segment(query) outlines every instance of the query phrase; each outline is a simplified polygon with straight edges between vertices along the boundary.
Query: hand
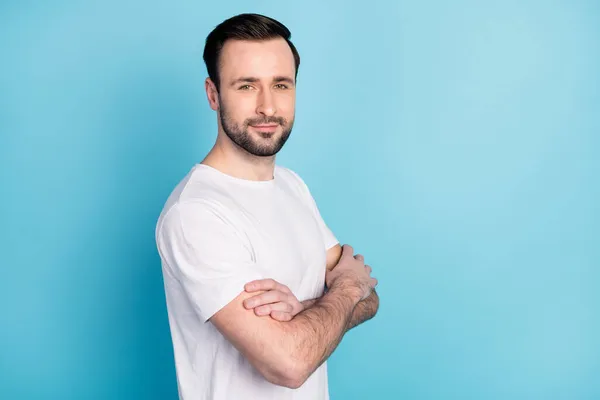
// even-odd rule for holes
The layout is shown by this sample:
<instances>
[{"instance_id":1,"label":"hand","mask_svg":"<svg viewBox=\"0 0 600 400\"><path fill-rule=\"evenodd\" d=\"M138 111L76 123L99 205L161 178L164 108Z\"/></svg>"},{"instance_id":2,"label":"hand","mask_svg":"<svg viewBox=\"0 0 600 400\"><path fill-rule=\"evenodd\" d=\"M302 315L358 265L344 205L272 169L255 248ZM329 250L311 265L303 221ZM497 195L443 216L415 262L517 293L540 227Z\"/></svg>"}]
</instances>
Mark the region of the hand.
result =
<instances>
[{"instance_id":1,"label":"hand","mask_svg":"<svg viewBox=\"0 0 600 400\"><path fill-rule=\"evenodd\" d=\"M288 287L272 279L263 279L250 282L245 285L246 292L252 292L265 291L265 292L249 298L244 301L244 306L248 309L254 309L255 315L262 316L270 315L273 319L284 322L292 319L295 315L304 310L303 304L299 301Z\"/></svg>"},{"instance_id":2,"label":"hand","mask_svg":"<svg viewBox=\"0 0 600 400\"><path fill-rule=\"evenodd\" d=\"M349 245L343 245L341 258L335 268L326 273L326 284L328 288L338 285L353 288L362 301L366 299L378 283L376 279L370 276L372 270L370 266L364 264L364 258L361 254L353 255L354 249Z\"/></svg>"}]
</instances>

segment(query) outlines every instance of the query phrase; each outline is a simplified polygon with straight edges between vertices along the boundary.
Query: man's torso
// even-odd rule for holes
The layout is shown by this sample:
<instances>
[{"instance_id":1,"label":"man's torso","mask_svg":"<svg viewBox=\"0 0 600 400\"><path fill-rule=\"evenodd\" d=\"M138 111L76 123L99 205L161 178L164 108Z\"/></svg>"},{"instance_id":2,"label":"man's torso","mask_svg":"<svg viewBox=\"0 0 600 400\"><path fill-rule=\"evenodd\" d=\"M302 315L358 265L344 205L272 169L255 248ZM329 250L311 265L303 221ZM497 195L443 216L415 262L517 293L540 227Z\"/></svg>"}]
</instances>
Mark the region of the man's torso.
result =
<instances>
[{"instance_id":1,"label":"man's torso","mask_svg":"<svg viewBox=\"0 0 600 400\"><path fill-rule=\"evenodd\" d=\"M158 228L164 215L181 201L207 200L216 206L236 229L252 256L253 266L263 278L271 278L287 286L300 301L321 296L324 288L326 250L323 237L316 219L308 204L305 193L294 174L282 167L276 166L274 182L255 184L225 175L210 167L198 163L180 183L169 198L159 219ZM180 394L181 398L220 399L252 398L261 399L300 399L323 400L328 398L327 387L327 367L326 362L309 378L301 388L294 390L274 385L265 380L210 322L203 323L200 318L193 314L193 309L179 282L165 267L163 258L163 269L170 325L174 348Z\"/></svg>"}]
</instances>

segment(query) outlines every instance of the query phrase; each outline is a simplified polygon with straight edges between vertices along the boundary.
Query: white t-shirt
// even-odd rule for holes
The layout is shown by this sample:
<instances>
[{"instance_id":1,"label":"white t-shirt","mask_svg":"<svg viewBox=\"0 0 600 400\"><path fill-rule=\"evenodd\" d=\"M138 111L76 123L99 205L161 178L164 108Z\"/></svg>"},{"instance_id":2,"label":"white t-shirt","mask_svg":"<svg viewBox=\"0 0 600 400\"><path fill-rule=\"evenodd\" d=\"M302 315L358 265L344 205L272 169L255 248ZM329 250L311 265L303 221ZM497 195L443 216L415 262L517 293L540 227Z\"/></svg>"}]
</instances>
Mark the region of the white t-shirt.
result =
<instances>
[{"instance_id":1,"label":"white t-shirt","mask_svg":"<svg viewBox=\"0 0 600 400\"><path fill-rule=\"evenodd\" d=\"M170 195L159 217L156 228L156 242L161 257L169 321L173 344L180 400L235 400L239 399L276 400L296 399L309 400L324 400L329 398L326 362L321 365L299 389L291 389L270 383L232 346L208 319L244 291L244 284L255 279L271 278L288 286L300 302L323 295L326 264L326 251L338 242L321 217L315 202L303 180L290 169L275 165L274 179L267 181L252 181L233 177L204 164L196 164Z\"/></svg>"}]
</instances>

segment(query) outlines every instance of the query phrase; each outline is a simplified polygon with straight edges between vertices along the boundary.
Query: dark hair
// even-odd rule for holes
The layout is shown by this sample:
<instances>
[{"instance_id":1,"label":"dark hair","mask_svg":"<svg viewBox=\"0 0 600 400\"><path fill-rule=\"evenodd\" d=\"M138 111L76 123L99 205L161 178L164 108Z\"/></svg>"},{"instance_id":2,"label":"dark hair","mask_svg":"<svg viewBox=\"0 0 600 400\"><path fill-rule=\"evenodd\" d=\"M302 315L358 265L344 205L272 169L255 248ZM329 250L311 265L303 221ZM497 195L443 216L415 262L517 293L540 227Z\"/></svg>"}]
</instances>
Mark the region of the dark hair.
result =
<instances>
[{"instance_id":1,"label":"dark hair","mask_svg":"<svg viewBox=\"0 0 600 400\"><path fill-rule=\"evenodd\" d=\"M219 56L226 41L230 39L259 41L273 39L280 37L286 40L292 51L295 62L295 75L296 79L300 62L300 57L297 50L291 41L291 33L288 28L281 23L267 16L256 14L245 13L230 18L224 21L214 28L207 37L203 54L203 58L210 78L216 86L218 92L220 87L219 78Z\"/></svg>"}]
</instances>

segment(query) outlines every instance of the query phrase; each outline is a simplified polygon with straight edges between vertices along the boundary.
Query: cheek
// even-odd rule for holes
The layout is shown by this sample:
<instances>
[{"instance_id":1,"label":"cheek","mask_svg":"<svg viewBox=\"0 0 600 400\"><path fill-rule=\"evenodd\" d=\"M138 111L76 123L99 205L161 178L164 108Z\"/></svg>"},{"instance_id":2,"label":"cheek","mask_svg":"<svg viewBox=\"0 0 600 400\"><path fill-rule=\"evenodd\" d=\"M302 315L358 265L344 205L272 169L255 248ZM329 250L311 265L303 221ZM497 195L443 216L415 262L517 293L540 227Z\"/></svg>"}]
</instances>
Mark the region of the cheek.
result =
<instances>
[{"instance_id":1,"label":"cheek","mask_svg":"<svg viewBox=\"0 0 600 400\"><path fill-rule=\"evenodd\" d=\"M282 96L279 100L277 105L278 107L279 113L283 116L287 118L289 118L293 117L295 108L295 98L291 96Z\"/></svg>"},{"instance_id":2,"label":"cheek","mask_svg":"<svg viewBox=\"0 0 600 400\"><path fill-rule=\"evenodd\" d=\"M255 113L256 105L255 101L248 96L241 96L235 97L235 96L227 99L224 105L228 117L232 119L241 123L246 119L253 116Z\"/></svg>"},{"instance_id":3,"label":"cheek","mask_svg":"<svg viewBox=\"0 0 600 400\"><path fill-rule=\"evenodd\" d=\"M249 110L254 110L256 107L257 99L256 101L256 96L249 94L237 96L236 97L233 103L234 103L235 107L246 112Z\"/></svg>"}]
</instances>

